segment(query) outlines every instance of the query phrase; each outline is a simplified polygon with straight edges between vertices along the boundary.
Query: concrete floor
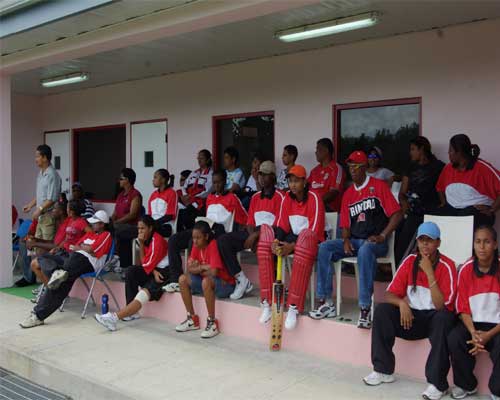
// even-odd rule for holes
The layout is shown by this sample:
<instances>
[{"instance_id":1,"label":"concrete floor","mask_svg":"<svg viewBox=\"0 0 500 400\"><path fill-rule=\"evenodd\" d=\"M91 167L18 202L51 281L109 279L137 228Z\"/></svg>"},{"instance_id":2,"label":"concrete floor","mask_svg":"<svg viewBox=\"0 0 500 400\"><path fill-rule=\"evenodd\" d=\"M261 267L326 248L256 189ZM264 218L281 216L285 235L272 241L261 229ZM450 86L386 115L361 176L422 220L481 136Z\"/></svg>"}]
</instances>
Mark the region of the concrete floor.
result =
<instances>
[{"instance_id":1,"label":"concrete floor","mask_svg":"<svg viewBox=\"0 0 500 400\"><path fill-rule=\"evenodd\" d=\"M18 323L31 311L31 303L21 298L0 293L0 365L32 380L69 395L76 399L108 400L117 399L176 399L205 400L274 399L278 398L295 399L418 399L426 384L401 378L392 384L373 388L365 386L360 378L371 371L367 368L357 368L316 359L309 356L284 350L273 354L260 344L221 335L213 339L204 340L199 337L200 332L176 333L173 326L162 321L147 318L127 323L121 323L117 332L108 332L91 318L80 320L81 302L71 300L64 313L55 313L44 326L26 330L19 328Z\"/></svg>"}]
</instances>

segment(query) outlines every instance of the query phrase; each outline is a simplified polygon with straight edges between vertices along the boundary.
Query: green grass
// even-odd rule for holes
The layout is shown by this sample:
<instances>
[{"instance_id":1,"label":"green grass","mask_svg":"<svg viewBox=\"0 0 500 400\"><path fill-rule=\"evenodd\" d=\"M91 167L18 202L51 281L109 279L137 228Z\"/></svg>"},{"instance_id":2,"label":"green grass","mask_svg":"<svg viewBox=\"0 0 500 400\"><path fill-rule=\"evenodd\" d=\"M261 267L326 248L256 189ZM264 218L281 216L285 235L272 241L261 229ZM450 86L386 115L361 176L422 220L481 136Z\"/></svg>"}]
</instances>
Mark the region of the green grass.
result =
<instances>
[{"instance_id":1,"label":"green grass","mask_svg":"<svg viewBox=\"0 0 500 400\"><path fill-rule=\"evenodd\" d=\"M0 293L4 293L24 298L29 299L33 298L32 290L38 286L40 285L36 284L24 287L18 287L4 288L0 289Z\"/></svg>"}]
</instances>

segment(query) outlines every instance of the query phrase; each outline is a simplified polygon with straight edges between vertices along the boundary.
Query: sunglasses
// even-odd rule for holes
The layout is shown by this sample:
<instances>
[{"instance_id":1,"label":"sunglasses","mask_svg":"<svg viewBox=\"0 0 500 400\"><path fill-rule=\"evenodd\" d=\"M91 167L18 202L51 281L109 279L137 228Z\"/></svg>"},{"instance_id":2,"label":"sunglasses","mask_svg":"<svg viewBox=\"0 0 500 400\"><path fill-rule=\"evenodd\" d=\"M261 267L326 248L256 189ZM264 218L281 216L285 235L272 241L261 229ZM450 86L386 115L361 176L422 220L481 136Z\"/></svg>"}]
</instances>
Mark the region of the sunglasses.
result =
<instances>
[{"instance_id":1,"label":"sunglasses","mask_svg":"<svg viewBox=\"0 0 500 400\"><path fill-rule=\"evenodd\" d=\"M376 154L369 154L368 157L368 159L379 159L380 157Z\"/></svg>"},{"instance_id":2,"label":"sunglasses","mask_svg":"<svg viewBox=\"0 0 500 400\"><path fill-rule=\"evenodd\" d=\"M350 163L349 165L348 163L348 168L351 170L355 171L359 169L365 165L363 164L356 164Z\"/></svg>"}]
</instances>

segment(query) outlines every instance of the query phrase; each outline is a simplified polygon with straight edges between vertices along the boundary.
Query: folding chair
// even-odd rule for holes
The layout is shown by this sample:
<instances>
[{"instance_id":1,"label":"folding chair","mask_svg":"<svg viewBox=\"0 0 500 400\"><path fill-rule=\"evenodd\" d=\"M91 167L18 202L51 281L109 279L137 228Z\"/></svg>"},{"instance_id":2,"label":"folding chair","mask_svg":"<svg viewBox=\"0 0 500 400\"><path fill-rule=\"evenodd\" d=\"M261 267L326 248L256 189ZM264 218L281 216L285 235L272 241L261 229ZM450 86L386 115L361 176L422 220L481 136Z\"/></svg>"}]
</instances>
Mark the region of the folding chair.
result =
<instances>
[{"instance_id":1,"label":"folding chair","mask_svg":"<svg viewBox=\"0 0 500 400\"><path fill-rule=\"evenodd\" d=\"M340 306L342 301L341 292L341 278L342 264L343 262L353 264L354 268L357 287L359 294L359 268L357 262L357 257L347 257L332 263L335 269L336 285L336 305L337 315L340 315ZM394 250L395 232L392 232L388 240L388 254L384 257L380 257L376 259L377 264L391 264L392 277L394 277L396 269ZM374 308L374 297L372 293L372 313Z\"/></svg>"},{"instance_id":2,"label":"folding chair","mask_svg":"<svg viewBox=\"0 0 500 400\"><path fill-rule=\"evenodd\" d=\"M17 230L13 239L12 250L15 255L12 268L13 269L15 268L19 258L20 254L19 241L27 236L28 233L31 225L32 220L21 220L20 218L19 222L19 226Z\"/></svg>"}]
</instances>

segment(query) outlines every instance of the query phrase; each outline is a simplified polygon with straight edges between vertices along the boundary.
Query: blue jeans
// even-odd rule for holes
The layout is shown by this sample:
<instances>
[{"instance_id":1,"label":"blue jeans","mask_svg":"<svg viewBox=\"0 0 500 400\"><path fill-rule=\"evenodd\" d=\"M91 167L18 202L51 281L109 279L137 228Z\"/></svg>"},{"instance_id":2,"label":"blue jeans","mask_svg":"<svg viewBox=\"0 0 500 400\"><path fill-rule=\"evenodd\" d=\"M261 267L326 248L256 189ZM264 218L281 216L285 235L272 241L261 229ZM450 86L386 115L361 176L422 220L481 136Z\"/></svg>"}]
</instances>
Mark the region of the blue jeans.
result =
<instances>
[{"instance_id":1,"label":"blue jeans","mask_svg":"<svg viewBox=\"0 0 500 400\"><path fill-rule=\"evenodd\" d=\"M215 294L217 298L227 298L233 293L235 286L226 282L218 277L212 277L215 283ZM202 275L190 274L191 282L191 290L192 294L203 294L202 282L203 278Z\"/></svg>"},{"instance_id":2,"label":"blue jeans","mask_svg":"<svg viewBox=\"0 0 500 400\"><path fill-rule=\"evenodd\" d=\"M363 239L351 239L352 246L354 247L354 256L357 256L357 260L359 269L359 297L358 302L360 307L366 308L371 306L371 297L373 293L373 283L376 273L377 267L376 258L385 256L388 250L388 246L386 242L380 244L369 242ZM342 238L323 242L319 247L317 259L317 287L316 291L318 299L328 299L332 297L333 289L333 281L334 267L330 264L350 255L345 254Z\"/></svg>"}]
</instances>

